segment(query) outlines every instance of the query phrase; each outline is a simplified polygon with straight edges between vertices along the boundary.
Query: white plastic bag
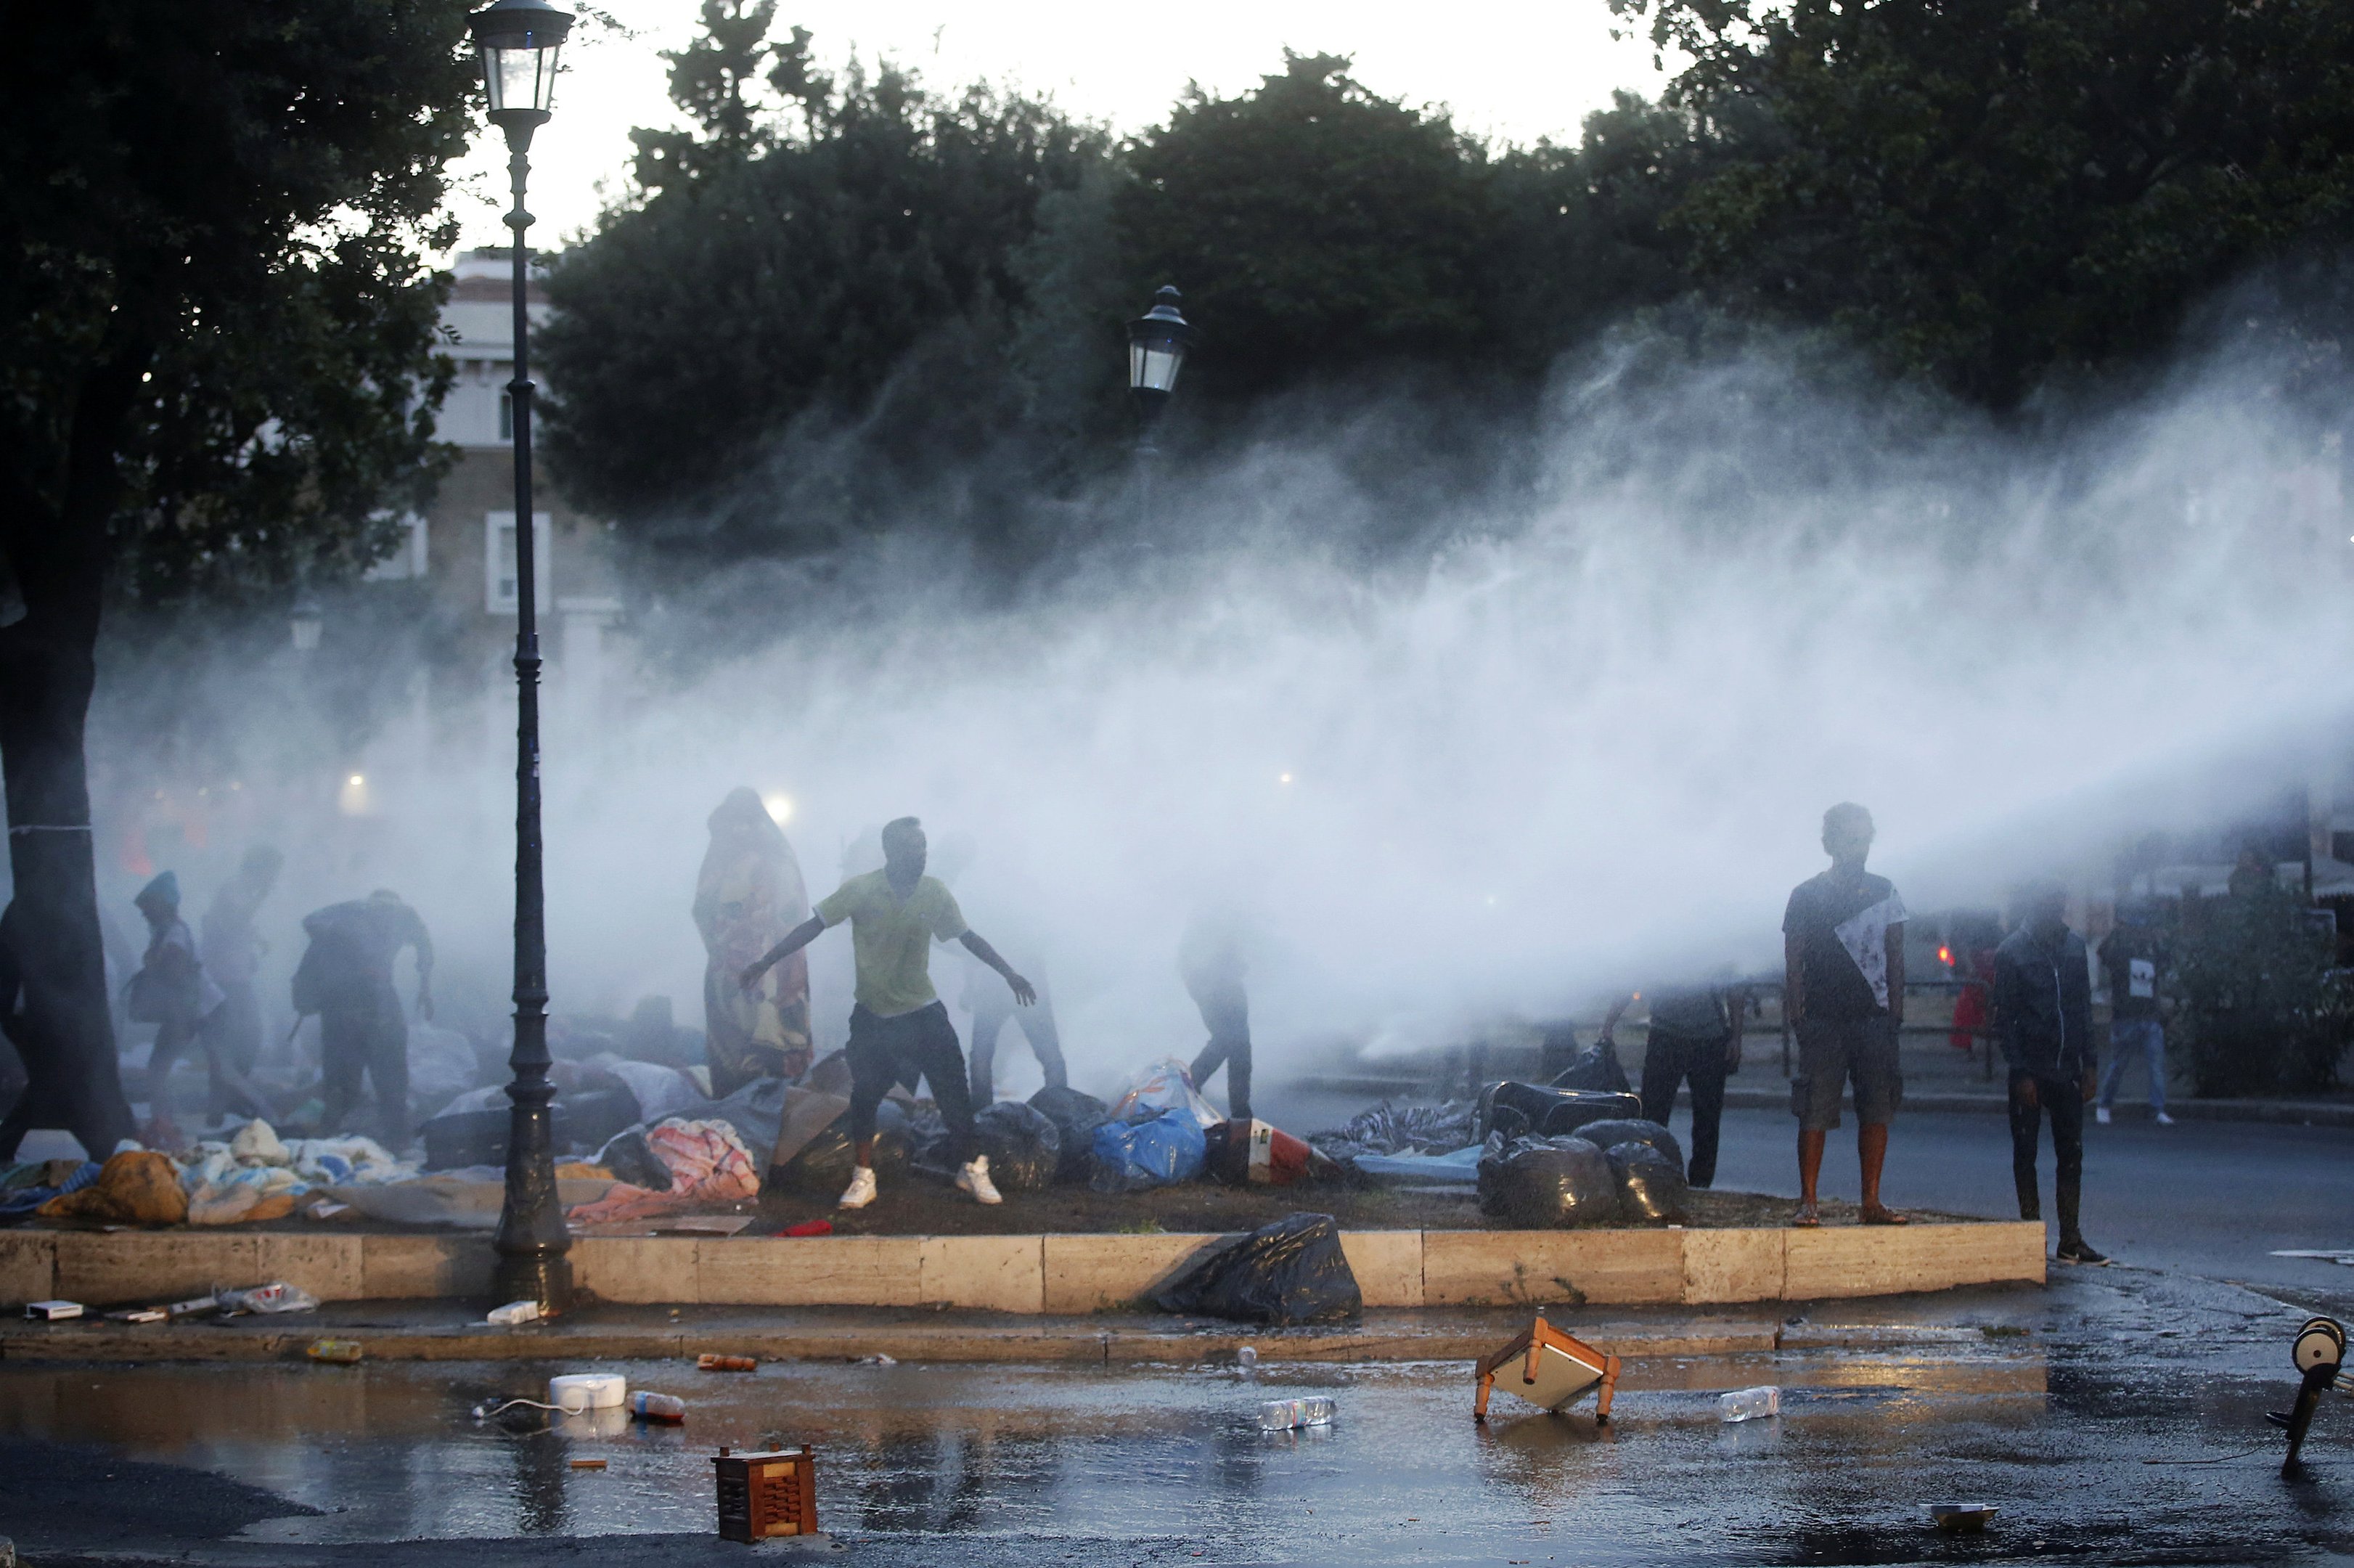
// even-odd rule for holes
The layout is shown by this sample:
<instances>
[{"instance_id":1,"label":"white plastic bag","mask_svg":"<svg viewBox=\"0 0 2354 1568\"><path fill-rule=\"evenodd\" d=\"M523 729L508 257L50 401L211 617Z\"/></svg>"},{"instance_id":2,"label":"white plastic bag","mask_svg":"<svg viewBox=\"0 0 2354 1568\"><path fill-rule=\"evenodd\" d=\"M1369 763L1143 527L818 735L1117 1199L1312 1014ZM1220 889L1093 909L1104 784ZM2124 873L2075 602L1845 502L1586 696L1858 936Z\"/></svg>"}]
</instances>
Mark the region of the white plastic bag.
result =
<instances>
[{"instance_id":1,"label":"white plastic bag","mask_svg":"<svg viewBox=\"0 0 2354 1568\"><path fill-rule=\"evenodd\" d=\"M1195 1090L1186 1065L1172 1057L1151 1064L1111 1109L1110 1120L1121 1122L1148 1121L1172 1108L1189 1112L1204 1130L1228 1119L1217 1112Z\"/></svg>"}]
</instances>

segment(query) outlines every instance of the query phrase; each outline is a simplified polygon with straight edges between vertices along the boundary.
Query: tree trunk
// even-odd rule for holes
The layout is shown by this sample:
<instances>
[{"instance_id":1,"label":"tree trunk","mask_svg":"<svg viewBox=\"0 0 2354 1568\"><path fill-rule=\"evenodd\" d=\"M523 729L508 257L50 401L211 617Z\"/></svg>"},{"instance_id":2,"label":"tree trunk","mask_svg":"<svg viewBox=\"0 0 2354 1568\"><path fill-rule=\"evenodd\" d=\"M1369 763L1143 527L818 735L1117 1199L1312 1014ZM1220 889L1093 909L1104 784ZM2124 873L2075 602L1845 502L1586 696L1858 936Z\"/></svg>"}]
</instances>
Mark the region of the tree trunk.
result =
<instances>
[{"instance_id":1,"label":"tree trunk","mask_svg":"<svg viewBox=\"0 0 2354 1568\"><path fill-rule=\"evenodd\" d=\"M0 1014L27 1069L29 1084L0 1128L0 1158L12 1157L24 1131L36 1126L69 1129L90 1157L102 1160L136 1129L121 1082L110 1012L95 885L95 861L84 746L106 569L109 524L121 491L114 455L147 355L124 352L96 368L80 391L53 507L42 505L30 487L16 490L1 534L23 598L24 616L0 630L0 770L5 789L14 898L0 924L21 989L16 998L0 998Z\"/></svg>"}]
</instances>

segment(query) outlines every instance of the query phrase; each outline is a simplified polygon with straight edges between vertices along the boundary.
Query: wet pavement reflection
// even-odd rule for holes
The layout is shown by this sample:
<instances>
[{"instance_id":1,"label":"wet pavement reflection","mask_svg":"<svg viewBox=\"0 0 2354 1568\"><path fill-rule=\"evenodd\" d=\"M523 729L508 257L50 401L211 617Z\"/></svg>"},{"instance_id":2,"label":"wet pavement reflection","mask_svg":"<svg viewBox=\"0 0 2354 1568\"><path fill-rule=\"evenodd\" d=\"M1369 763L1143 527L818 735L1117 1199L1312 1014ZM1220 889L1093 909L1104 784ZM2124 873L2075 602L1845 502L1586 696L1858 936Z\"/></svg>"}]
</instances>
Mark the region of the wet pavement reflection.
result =
<instances>
[{"instance_id":1,"label":"wet pavement reflection","mask_svg":"<svg viewBox=\"0 0 2354 1568\"><path fill-rule=\"evenodd\" d=\"M529 1410L479 1423L471 1409L498 1396L543 1397L549 1368L492 1363L107 1368L0 1365L0 1437L110 1445L126 1456L226 1475L288 1499L289 1514L248 1527L245 1542L352 1542L626 1534L709 1535L713 1520L711 1453L774 1435L819 1446L821 1519L854 1549L888 1559L894 1541L1067 1548L1057 1558L1136 1542L1161 1560L1566 1563L1995 1562L2058 1555L2090 1561L2318 1562L2354 1547L2342 1499L2354 1484L2354 1403L2336 1401L2317 1427L2314 1479L2285 1487L2263 1411L2286 1404L2285 1309L2236 1291L2218 1298L2144 1283L2086 1289L2037 1330L1884 1350L1831 1349L1630 1365L1611 1425L1528 1410L1500 1392L1490 1425L1474 1425L1463 1364L1130 1368L768 1365L750 1374L699 1373L676 1361L600 1366L689 1401L685 1427L639 1426L615 1412L552 1421ZM1255 1423L1260 1401L1313 1392L1340 1402L1334 1426L1267 1435ZM2004 1510L1988 1537L1947 1539L1929 1531L1921 1505L1940 1499L1992 1501ZM1718 1392L1766 1382L1785 1389L1781 1417L1728 1427L1716 1418Z\"/></svg>"}]
</instances>

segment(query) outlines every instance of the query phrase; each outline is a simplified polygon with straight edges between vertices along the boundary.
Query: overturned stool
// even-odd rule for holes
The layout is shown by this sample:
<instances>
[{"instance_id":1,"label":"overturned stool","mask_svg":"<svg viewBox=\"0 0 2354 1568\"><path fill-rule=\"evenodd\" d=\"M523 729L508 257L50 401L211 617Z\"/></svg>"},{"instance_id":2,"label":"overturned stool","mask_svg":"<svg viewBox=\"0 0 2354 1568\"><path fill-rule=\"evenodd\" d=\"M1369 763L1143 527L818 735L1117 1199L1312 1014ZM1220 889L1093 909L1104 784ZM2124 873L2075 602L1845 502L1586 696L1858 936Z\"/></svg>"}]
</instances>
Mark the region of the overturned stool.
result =
<instances>
[{"instance_id":1,"label":"overturned stool","mask_svg":"<svg viewBox=\"0 0 2354 1568\"><path fill-rule=\"evenodd\" d=\"M1596 1424L1606 1423L1621 1366L1620 1358L1597 1351L1549 1324L1540 1314L1529 1330L1476 1363L1475 1420L1484 1421L1498 1373L1519 1361L1518 1377L1506 1377L1505 1389L1548 1411L1562 1411L1588 1390L1598 1385Z\"/></svg>"}]
</instances>

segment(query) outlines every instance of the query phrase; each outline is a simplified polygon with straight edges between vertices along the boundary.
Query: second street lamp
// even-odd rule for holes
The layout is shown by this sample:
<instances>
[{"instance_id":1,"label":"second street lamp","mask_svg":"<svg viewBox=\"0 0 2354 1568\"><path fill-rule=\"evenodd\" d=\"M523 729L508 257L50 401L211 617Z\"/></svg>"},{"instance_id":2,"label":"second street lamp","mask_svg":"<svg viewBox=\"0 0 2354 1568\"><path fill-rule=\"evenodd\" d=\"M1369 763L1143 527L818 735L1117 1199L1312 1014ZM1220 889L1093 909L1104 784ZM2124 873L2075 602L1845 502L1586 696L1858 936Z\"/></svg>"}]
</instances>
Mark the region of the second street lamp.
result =
<instances>
[{"instance_id":1,"label":"second street lamp","mask_svg":"<svg viewBox=\"0 0 2354 1568\"><path fill-rule=\"evenodd\" d=\"M503 1210L494 1242L496 1290L503 1300L531 1299L550 1312L564 1309L571 1296L570 1238L557 1193L553 1150L542 851L535 541L530 431L534 386L529 377L526 232L533 220L525 205L528 151L534 132L549 120L558 51L574 18L541 0L501 0L469 18L483 73L492 122L503 129L509 147L513 208L504 218L512 232L514 370L508 387L513 412L518 632L514 660L518 694L518 737L515 888L512 1114Z\"/></svg>"},{"instance_id":2,"label":"second street lamp","mask_svg":"<svg viewBox=\"0 0 2354 1568\"><path fill-rule=\"evenodd\" d=\"M1142 429L1138 449L1140 456L1150 457L1157 451L1153 440L1153 429L1174 387L1196 331L1181 314L1182 295L1174 286L1165 285L1157 291L1154 306L1142 317L1129 323L1129 387L1139 408Z\"/></svg>"}]
</instances>

